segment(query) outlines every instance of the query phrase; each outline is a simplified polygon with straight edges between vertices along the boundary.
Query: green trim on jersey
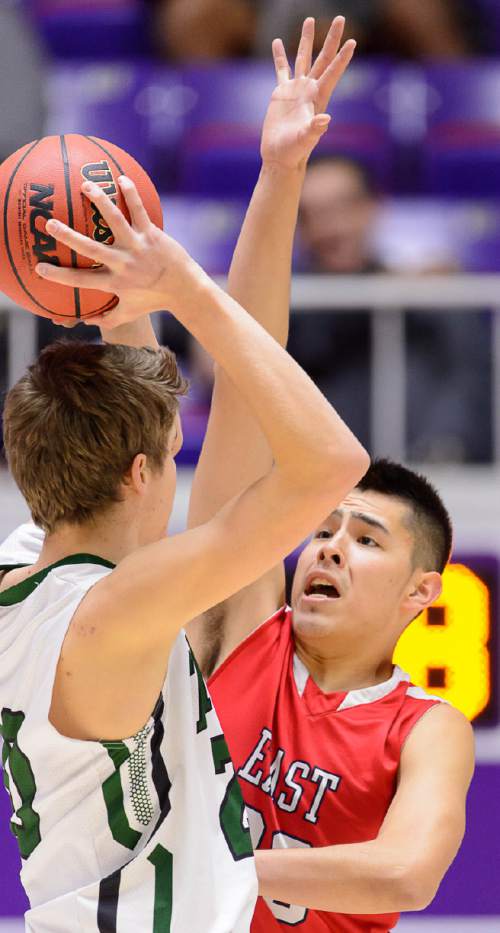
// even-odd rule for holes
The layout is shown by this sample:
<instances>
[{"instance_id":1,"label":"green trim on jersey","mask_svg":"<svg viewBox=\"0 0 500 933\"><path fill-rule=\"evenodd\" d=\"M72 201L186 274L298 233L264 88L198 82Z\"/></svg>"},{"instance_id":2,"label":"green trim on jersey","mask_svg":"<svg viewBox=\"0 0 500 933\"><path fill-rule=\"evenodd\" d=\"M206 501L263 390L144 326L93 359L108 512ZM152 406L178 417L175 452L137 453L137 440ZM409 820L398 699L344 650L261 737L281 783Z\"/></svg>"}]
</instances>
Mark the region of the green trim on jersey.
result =
<instances>
[{"instance_id":1,"label":"green trim on jersey","mask_svg":"<svg viewBox=\"0 0 500 933\"><path fill-rule=\"evenodd\" d=\"M108 818L108 824L114 840L130 850L134 849L142 838L142 834L130 825L125 808L124 796L120 770L121 766L130 758L131 754L126 744L121 741L105 741L100 743L107 751L113 763L115 770L102 784L102 790Z\"/></svg>"},{"instance_id":2,"label":"green trim on jersey","mask_svg":"<svg viewBox=\"0 0 500 933\"><path fill-rule=\"evenodd\" d=\"M47 576L52 570L60 566L67 565L87 563L97 564L109 568L113 570L116 565L106 559L90 554L81 553L68 556L50 565L17 584L0 592L0 606L11 606L21 602L33 593L38 586ZM19 565L0 565L0 571L9 571L17 568L29 566L28 564L21 564Z\"/></svg>"},{"instance_id":3,"label":"green trim on jersey","mask_svg":"<svg viewBox=\"0 0 500 933\"><path fill-rule=\"evenodd\" d=\"M173 903L173 855L160 844L158 844L147 859L155 867L155 893L154 904L153 933L170 933Z\"/></svg>"},{"instance_id":4,"label":"green trim on jersey","mask_svg":"<svg viewBox=\"0 0 500 933\"><path fill-rule=\"evenodd\" d=\"M10 824L12 833L17 839L22 860L28 858L41 841L40 828L40 818L38 814L32 807L37 789L31 763L18 744L18 734L25 719L25 714L21 711L14 711L3 707L1 712L0 727L0 734L3 739L2 759L4 783L11 800L14 813ZM21 800L21 805L16 811L11 791L11 781L15 786Z\"/></svg>"}]
</instances>

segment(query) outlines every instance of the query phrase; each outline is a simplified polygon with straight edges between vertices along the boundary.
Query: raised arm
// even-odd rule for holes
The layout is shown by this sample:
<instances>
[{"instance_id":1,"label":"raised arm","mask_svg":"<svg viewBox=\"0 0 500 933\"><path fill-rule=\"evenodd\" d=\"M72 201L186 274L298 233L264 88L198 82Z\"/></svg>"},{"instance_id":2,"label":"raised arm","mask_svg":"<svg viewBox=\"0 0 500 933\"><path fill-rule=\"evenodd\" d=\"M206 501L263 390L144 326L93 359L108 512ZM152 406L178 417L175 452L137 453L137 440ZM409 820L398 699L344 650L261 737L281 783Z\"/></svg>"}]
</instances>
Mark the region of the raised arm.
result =
<instances>
[{"instance_id":1,"label":"raised arm","mask_svg":"<svg viewBox=\"0 0 500 933\"><path fill-rule=\"evenodd\" d=\"M288 331L292 248L300 196L308 157L329 125L329 117L324 112L332 93L350 61L355 47L354 41L347 42L339 52L345 20L338 16L333 22L321 54L312 66L311 58L314 35L314 19L306 19L292 78L281 39L272 44L278 82L265 119L261 144L262 168L241 232L230 269L228 291L282 346L286 345ZM213 516L222 505L268 471L272 462L272 452L256 418L230 378L220 367L216 367L214 391L208 428L193 484L189 514L189 526L193 527ZM189 635L206 675L252 629L271 614L283 602L284 572L281 563L259 581L209 612L202 622L190 627Z\"/></svg>"},{"instance_id":2,"label":"raised arm","mask_svg":"<svg viewBox=\"0 0 500 933\"><path fill-rule=\"evenodd\" d=\"M398 789L377 838L368 842L319 848L257 851L256 862L259 879L259 893L268 898L323 911L362 914L421 910L431 902L445 873L455 858L464 834L466 797L473 771L473 730L463 715L453 708L444 704L429 711L412 730L402 752Z\"/></svg>"},{"instance_id":3,"label":"raised arm","mask_svg":"<svg viewBox=\"0 0 500 933\"><path fill-rule=\"evenodd\" d=\"M366 470L368 455L296 362L232 299L220 290L177 243L151 224L133 183L127 179L120 179L132 220L132 226L97 185L82 186L113 230L114 245L105 247L53 220L46 226L61 242L100 265L88 270L38 266L38 271L50 280L73 287L91 287L119 295L117 308L91 320L105 329L123 325L167 306L230 377L258 421L272 451L273 465L260 479L220 509L209 521L181 535L143 547L123 559L115 570L93 588L78 611L78 625L72 626L72 637L65 645L65 655L73 653L81 687L79 707L88 713L87 732L105 728L110 739L130 733L147 719L162 682L171 645L183 624L262 575L300 541L331 507L340 487L345 494ZM128 698L122 709L107 702L111 694Z\"/></svg>"}]
</instances>

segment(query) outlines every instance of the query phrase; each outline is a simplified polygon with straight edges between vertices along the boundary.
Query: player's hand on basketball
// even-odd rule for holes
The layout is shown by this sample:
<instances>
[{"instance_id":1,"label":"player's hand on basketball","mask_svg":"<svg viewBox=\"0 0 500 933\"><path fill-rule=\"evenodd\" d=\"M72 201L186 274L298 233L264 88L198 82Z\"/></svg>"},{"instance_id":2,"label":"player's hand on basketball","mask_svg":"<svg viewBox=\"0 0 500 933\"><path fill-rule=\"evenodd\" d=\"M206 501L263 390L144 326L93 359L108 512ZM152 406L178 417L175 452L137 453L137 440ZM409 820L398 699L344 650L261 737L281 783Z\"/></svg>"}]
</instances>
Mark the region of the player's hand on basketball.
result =
<instances>
[{"instance_id":1,"label":"player's hand on basketball","mask_svg":"<svg viewBox=\"0 0 500 933\"><path fill-rule=\"evenodd\" d=\"M119 300L116 306L106 313L85 318L84 323L97 325L104 329L114 328L157 310L169 310L176 315L176 310L203 279L205 273L179 244L151 222L132 179L121 176L119 182L131 219L130 223L101 187L91 182L82 184L82 191L97 208L113 233L114 241L112 245L101 244L58 221L47 221L47 231L58 240L80 255L94 262L92 268L73 268L44 264L37 265L37 272L47 280L73 288L91 288L116 295Z\"/></svg>"},{"instance_id":2,"label":"player's hand on basketball","mask_svg":"<svg viewBox=\"0 0 500 933\"><path fill-rule=\"evenodd\" d=\"M352 59L356 45L355 40L349 40L341 46L345 23L344 17L338 15L333 21L322 49L313 64L312 57L315 23L312 17L304 21L301 39L296 58L294 75L292 75L282 39L275 39L272 48L278 83L273 93L264 123L261 145L261 153L264 164L272 163L291 169L303 166L329 125L330 117L325 112L332 94Z\"/></svg>"}]
</instances>

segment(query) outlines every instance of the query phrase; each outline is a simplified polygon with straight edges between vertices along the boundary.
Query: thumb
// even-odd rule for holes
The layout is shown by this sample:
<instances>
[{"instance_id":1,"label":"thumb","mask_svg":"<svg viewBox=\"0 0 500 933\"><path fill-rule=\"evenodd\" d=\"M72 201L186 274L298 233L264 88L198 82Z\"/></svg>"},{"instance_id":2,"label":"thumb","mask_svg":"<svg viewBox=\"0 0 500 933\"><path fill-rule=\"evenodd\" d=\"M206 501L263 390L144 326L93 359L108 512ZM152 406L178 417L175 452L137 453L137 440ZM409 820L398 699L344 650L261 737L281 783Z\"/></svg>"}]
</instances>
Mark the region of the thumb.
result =
<instances>
[{"instance_id":1,"label":"thumb","mask_svg":"<svg viewBox=\"0 0 500 933\"><path fill-rule=\"evenodd\" d=\"M331 115L325 113L314 115L308 130L316 135L324 133L327 129L331 121Z\"/></svg>"},{"instance_id":2,"label":"thumb","mask_svg":"<svg viewBox=\"0 0 500 933\"><path fill-rule=\"evenodd\" d=\"M301 136L304 143L314 147L327 130L331 120L330 115L322 113L314 116L308 126L302 129Z\"/></svg>"}]
</instances>

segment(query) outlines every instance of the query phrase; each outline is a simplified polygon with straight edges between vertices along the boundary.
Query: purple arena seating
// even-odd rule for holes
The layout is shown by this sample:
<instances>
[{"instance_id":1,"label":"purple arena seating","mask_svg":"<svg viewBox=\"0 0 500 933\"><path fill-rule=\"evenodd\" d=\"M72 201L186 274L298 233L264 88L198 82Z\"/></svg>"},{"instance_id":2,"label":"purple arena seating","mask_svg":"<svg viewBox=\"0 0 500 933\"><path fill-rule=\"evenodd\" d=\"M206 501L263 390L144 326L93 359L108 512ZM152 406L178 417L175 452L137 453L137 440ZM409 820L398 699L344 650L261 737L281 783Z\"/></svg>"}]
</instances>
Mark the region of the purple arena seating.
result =
<instances>
[{"instance_id":1,"label":"purple arena seating","mask_svg":"<svg viewBox=\"0 0 500 933\"><path fill-rule=\"evenodd\" d=\"M470 197L500 196L500 64L493 62L476 62L459 65L451 64L432 65L426 68L427 84L428 121L427 134L422 146L423 188L430 193Z\"/></svg>"},{"instance_id":2,"label":"purple arena seating","mask_svg":"<svg viewBox=\"0 0 500 933\"><path fill-rule=\"evenodd\" d=\"M331 128L323 138L318 148L318 155L334 153L357 159L366 165L384 189L390 185L393 166L393 143L390 130L391 89L395 70L386 64L355 63L346 73L336 90L329 109L332 119Z\"/></svg>"},{"instance_id":3,"label":"purple arena seating","mask_svg":"<svg viewBox=\"0 0 500 933\"><path fill-rule=\"evenodd\" d=\"M182 160L179 166L179 191L185 194L235 196L248 196L259 172L259 141L262 122L275 82L273 68L267 63L229 63L222 66L201 66L184 69L183 78L186 97L191 100L190 109L186 116L186 125L182 149Z\"/></svg>"},{"instance_id":4,"label":"purple arena seating","mask_svg":"<svg viewBox=\"0 0 500 933\"><path fill-rule=\"evenodd\" d=\"M399 198L383 202L374 237L375 253L387 268L398 270L416 270L424 268L453 268L473 273L500 272L500 202L455 200L438 198Z\"/></svg>"},{"instance_id":5,"label":"purple arena seating","mask_svg":"<svg viewBox=\"0 0 500 933\"><path fill-rule=\"evenodd\" d=\"M146 63L116 63L99 63L60 65L53 70L50 80L47 133L77 132L107 139L126 150L138 160L157 183L157 168L154 163L153 140L161 129L161 158L162 178L166 185L177 158L177 148L183 127L183 122L175 108L169 107L168 94L170 88L179 84L176 70L162 69L163 82L160 88L155 79L155 67Z\"/></svg>"},{"instance_id":6,"label":"purple arena seating","mask_svg":"<svg viewBox=\"0 0 500 933\"><path fill-rule=\"evenodd\" d=\"M182 161L179 167L179 192L186 194L208 195L213 194L229 197L248 197L257 177L260 163L259 144L263 116L275 84L274 71L269 63L254 62L250 63L232 63L216 67L202 66L185 70L183 76L186 98L191 94L192 106L186 117L186 129L183 142ZM344 79L334 100L334 128L322 145L323 154L333 151L360 159L370 167L381 181L386 181L390 174L391 148L386 88L390 80L390 69L386 66L357 65Z\"/></svg>"},{"instance_id":7,"label":"purple arena seating","mask_svg":"<svg viewBox=\"0 0 500 933\"><path fill-rule=\"evenodd\" d=\"M225 201L192 197L166 196L162 201L165 226L169 233L183 245L198 263L212 275L227 275L229 267L246 209L246 203L240 200L229 200Z\"/></svg>"},{"instance_id":8,"label":"purple arena seating","mask_svg":"<svg viewBox=\"0 0 500 933\"><path fill-rule=\"evenodd\" d=\"M139 0L70 0L34 0L31 11L47 49L55 58L72 59L92 59L106 60L147 55L150 50L147 23L144 6Z\"/></svg>"}]
</instances>

